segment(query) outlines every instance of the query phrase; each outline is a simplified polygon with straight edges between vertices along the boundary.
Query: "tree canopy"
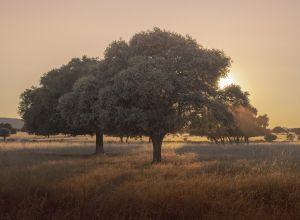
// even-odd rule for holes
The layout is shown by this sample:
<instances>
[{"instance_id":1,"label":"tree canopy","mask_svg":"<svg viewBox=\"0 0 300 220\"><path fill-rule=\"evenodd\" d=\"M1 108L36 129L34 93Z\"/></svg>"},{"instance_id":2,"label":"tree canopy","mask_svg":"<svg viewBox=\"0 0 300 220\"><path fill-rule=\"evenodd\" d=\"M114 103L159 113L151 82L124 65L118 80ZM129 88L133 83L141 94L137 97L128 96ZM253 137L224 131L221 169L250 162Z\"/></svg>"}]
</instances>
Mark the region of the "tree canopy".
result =
<instances>
[{"instance_id":1,"label":"tree canopy","mask_svg":"<svg viewBox=\"0 0 300 220\"><path fill-rule=\"evenodd\" d=\"M19 107L19 112L24 121L24 129L30 133L47 136L61 133L75 133L77 132L75 127L70 127L61 116L60 112L58 109L58 99L66 93L72 90L73 85L77 79L89 74L92 69L98 64L98 60L93 58L88 58L84 55L82 59L74 58L67 64L57 69L54 69L45 74L40 81L40 87L33 87L24 91L20 97L21 99Z\"/></svg>"},{"instance_id":2,"label":"tree canopy","mask_svg":"<svg viewBox=\"0 0 300 220\"><path fill-rule=\"evenodd\" d=\"M155 28L153 31L143 32L134 35L127 45L122 47L122 53L127 55L127 59L122 59L122 63L117 63L124 68L113 72L111 81L113 82L107 94L110 97L105 105L114 118L114 122L128 133L132 134L149 136L152 140L153 144L153 162L161 162L161 146L164 136L168 133L172 133L178 131L189 124L191 115L198 113L206 106L212 106L217 95L217 86L219 78L225 76L228 71L231 61L222 51L211 49L205 49L189 36L185 37L175 33L165 31ZM108 51L111 58L120 56L119 50ZM126 44L122 41L122 45Z\"/></svg>"},{"instance_id":3,"label":"tree canopy","mask_svg":"<svg viewBox=\"0 0 300 220\"><path fill-rule=\"evenodd\" d=\"M16 133L16 129L12 127L12 125L8 123L0 123L0 137L2 137L5 142L7 140L5 139L11 135L11 134L15 134Z\"/></svg>"},{"instance_id":4,"label":"tree canopy","mask_svg":"<svg viewBox=\"0 0 300 220\"><path fill-rule=\"evenodd\" d=\"M274 133L286 133L289 131L287 129L279 126L275 127L272 129L273 134Z\"/></svg>"},{"instance_id":5,"label":"tree canopy","mask_svg":"<svg viewBox=\"0 0 300 220\"><path fill-rule=\"evenodd\" d=\"M16 129L9 123L0 123L0 128L5 128L9 130L10 132L10 134L16 134L17 130L18 129Z\"/></svg>"},{"instance_id":6,"label":"tree canopy","mask_svg":"<svg viewBox=\"0 0 300 220\"><path fill-rule=\"evenodd\" d=\"M250 103L248 92L243 92L240 86L236 85L231 85L221 90L218 91L218 103L225 103L222 105L227 107L227 113L223 111L219 112L223 108L205 109L200 117L195 123L191 124L190 132L193 134L198 135L208 136L208 138L216 142L221 142L223 143L227 141L231 143L234 142L238 143L241 142L249 143L249 137L261 136L266 134L269 119L267 115L257 116L257 110Z\"/></svg>"},{"instance_id":7,"label":"tree canopy","mask_svg":"<svg viewBox=\"0 0 300 220\"><path fill-rule=\"evenodd\" d=\"M5 142L7 140L5 139L11 135L9 134L11 134L9 129L5 128L1 128L0 126L0 137L2 137Z\"/></svg>"},{"instance_id":8,"label":"tree canopy","mask_svg":"<svg viewBox=\"0 0 300 220\"><path fill-rule=\"evenodd\" d=\"M59 108L63 117L67 122L70 127L75 127L83 134L87 134L96 135L96 153L104 153L103 144L103 135L104 131L108 126L109 120L109 116L107 111L102 107L100 90L105 86L102 82L92 75L79 79L75 84L72 92L66 94L60 98L59 103Z\"/></svg>"}]
</instances>

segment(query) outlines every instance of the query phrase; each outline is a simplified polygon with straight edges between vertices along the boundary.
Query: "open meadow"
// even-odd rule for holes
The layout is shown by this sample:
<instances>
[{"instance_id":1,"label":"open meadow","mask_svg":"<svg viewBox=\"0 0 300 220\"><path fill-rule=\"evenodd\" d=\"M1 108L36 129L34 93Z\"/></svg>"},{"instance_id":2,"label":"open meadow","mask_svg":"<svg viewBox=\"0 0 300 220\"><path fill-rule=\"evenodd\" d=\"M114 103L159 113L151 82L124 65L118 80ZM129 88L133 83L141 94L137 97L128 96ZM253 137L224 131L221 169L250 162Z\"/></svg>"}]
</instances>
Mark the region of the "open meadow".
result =
<instances>
[{"instance_id":1,"label":"open meadow","mask_svg":"<svg viewBox=\"0 0 300 220\"><path fill-rule=\"evenodd\" d=\"M84 1L54 0L50 1L30 0L23 1L0 0L0 61L0 220L207 220L300 220L300 85L299 63L300 57L300 0L238 1L234 0L222 1Z\"/></svg>"},{"instance_id":2,"label":"open meadow","mask_svg":"<svg viewBox=\"0 0 300 220\"><path fill-rule=\"evenodd\" d=\"M22 140L4 142L0 142L0 219L204 219L300 219L300 143L255 143L247 145L219 145L207 143L164 142L162 152L163 160L161 164L151 165L152 146L145 141L131 140L127 143L118 143L116 139L105 143L106 155L93 155L94 149L94 143L91 138L81 137L65 140L32 138L27 142L25 134Z\"/></svg>"}]
</instances>

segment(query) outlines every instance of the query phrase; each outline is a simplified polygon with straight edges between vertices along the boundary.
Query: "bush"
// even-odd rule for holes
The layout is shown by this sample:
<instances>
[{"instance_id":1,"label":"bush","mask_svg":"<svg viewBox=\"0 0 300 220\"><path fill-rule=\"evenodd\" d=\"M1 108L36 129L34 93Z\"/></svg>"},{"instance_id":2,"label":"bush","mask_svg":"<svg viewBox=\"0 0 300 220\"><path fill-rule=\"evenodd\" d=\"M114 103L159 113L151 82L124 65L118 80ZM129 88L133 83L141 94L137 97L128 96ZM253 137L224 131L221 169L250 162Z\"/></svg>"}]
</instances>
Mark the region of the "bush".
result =
<instances>
[{"instance_id":1,"label":"bush","mask_svg":"<svg viewBox=\"0 0 300 220\"><path fill-rule=\"evenodd\" d=\"M286 137L287 139L287 140L292 142L293 140L294 142L295 136L295 135L290 133L289 134L288 133Z\"/></svg>"},{"instance_id":2,"label":"bush","mask_svg":"<svg viewBox=\"0 0 300 220\"><path fill-rule=\"evenodd\" d=\"M5 139L11 135L9 134L11 134L9 129L5 128L0 128L0 137L2 137L5 142L7 140Z\"/></svg>"},{"instance_id":3,"label":"bush","mask_svg":"<svg viewBox=\"0 0 300 220\"><path fill-rule=\"evenodd\" d=\"M300 128L296 128L298 129L295 129L295 134L299 136L300 136Z\"/></svg>"},{"instance_id":4,"label":"bush","mask_svg":"<svg viewBox=\"0 0 300 220\"><path fill-rule=\"evenodd\" d=\"M264 141L271 142L277 139L277 136L273 134L266 134L264 138L266 140Z\"/></svg>"}]
</instances>

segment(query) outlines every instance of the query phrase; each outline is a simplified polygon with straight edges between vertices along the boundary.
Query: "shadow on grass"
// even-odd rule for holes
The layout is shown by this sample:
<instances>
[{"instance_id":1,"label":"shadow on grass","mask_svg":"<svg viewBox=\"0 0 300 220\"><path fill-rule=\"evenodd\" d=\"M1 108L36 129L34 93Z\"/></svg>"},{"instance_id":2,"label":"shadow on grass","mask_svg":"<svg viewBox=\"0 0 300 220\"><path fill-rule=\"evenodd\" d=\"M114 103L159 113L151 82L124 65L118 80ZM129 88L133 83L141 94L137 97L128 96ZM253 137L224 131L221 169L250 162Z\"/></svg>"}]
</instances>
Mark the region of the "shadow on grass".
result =
<instances>
[{"instance_id":1,"label":"shadow on grass","mask_svg":"<svg viewBox=\"0 0 300 220\"><path fill-rule=\"evenodd\" d=\"M79 160L93 159L102 156L110 157L114 157L122 155L130 154L139 150L143 148L143 145L133 144L129 145L129 144L124 145L116 144L105 144L104 149L106 154L102 155L95 154L95 146L92 144L87 144L83 143L82 145L75 146L69 145L71 146L66 145L66 146L57 145L38 147L23 147L12 149L0 149L0 168L3 168L11 166L19 166L23 164L27 166L30 165L36 165L44 163L59 161L64 160L65 162Z\"/></svg>"},{"instance_id":2,"label":"shadow on grass","mask_svg":"<svg viewBox=\"0 0 300 220\"><path fill-rule=\"evenodd\" d=\"M193 153L197 155L198 159L203 161L220 160L244 160L242 159L251 160L256 160L260 161L267 160L273 160L277 158L283 158L300 161L300 144L257 144L241 145L203 144L204 145L198 144L199 145L192 144L188 144L183 146L176 149L175 152L178 154Z\"/></svg>"}]
</instances>

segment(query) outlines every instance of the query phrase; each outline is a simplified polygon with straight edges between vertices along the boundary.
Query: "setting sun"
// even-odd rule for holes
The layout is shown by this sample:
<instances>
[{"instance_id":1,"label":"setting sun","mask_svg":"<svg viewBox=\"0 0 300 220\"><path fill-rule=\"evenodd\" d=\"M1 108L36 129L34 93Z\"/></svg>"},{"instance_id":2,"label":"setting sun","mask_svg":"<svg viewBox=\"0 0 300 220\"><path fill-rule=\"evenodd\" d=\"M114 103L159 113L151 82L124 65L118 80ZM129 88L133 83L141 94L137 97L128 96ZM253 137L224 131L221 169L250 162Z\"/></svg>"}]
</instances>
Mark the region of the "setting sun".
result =
<instances>
[{"instance_id":1,"label":"setting sun","mask_svg":"<svg viewBox=\"0 0 300 220\"><path fill-rule=\"evenodd\" d=\"M222 89L226 87L227 86L228 86L232 84L236 84L236 80L230 75L227 76L227 77L220 79L219 83L219 87Z\"/></svg>"}]
</instances>

